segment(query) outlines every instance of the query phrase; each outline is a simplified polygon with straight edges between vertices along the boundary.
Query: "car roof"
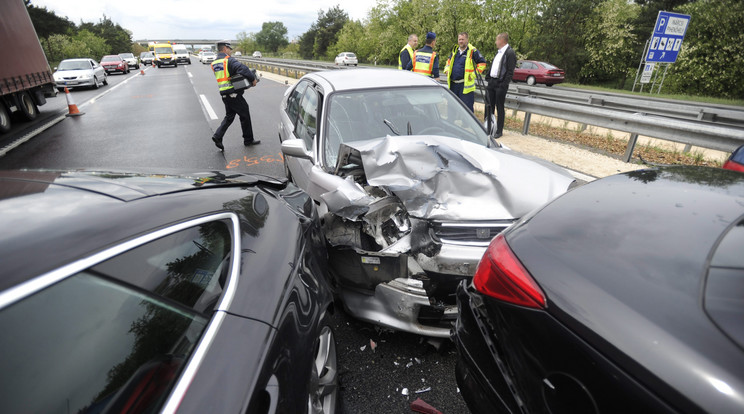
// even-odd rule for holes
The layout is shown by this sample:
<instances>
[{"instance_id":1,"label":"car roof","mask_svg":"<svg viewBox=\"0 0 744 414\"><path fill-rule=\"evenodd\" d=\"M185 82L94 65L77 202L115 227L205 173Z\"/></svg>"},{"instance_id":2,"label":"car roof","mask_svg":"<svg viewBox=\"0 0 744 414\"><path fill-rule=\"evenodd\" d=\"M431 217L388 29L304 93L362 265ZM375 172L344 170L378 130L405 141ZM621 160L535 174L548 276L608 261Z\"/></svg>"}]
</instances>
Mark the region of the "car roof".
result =
<instances>
[{"instance_id":1,"label":"car roof","mask_svg":"<svg viewBox=\"0 0 744 414\"><path fill-rule=\"evenodd\" d=\"M92 59L88 58L72 58L70 59L65 59L61 62L72 61L89 61Z\"/></svg>"},{"instance_id":2,"label":"car roof","mask_svg":"<svg viewBox=\"0 0 744 414\"><path fill-rule=\"evenodd\" d=\"M391 88L400 87L423 86L433 87L442 85L431 78L408 71L404 71L392 69L360 68L359 69L341 70L332 70L312 73L304 76L336 91L341 91L361 89Z\"/></svg>"}]
</instances>

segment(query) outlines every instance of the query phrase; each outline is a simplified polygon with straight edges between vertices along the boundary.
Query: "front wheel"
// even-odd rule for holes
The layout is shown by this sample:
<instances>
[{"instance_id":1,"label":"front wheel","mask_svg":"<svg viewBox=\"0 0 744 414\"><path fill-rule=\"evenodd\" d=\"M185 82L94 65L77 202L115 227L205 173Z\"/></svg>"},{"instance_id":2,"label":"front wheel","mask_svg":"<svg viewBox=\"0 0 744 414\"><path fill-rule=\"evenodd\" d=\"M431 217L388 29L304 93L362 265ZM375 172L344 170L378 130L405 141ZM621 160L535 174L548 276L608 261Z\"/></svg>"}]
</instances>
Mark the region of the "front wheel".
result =
<instances>
[{"instance_id":1,"label":"front wheel","mask_svg":"<svg viewBox=\"0 0 744 414\"><path fill-rule=\"evenodd\" d=\"M104 74L103 85L108 85L107 76L108 75Z\"/></svg>"},{"instance_id":2,"label":"front wheel","mask_svg":"<svg viewBox=\"0 0 744 414\"><path fill-rule=\"evenodd\" d=\"M321 318L319 335L314 346L313 361L311 369L311 375L309 379L308 396L308 413L317 414L332 414L336 412L336 407L338 388L337 356L336 351L335 336L331 327L329 315L327 313Z\"/></svg>"},{"instance_id":3,"label":"front wheel","mask_svg":"<svg viewBox=\"0 0 744 414\"><path fill-rule=\"evenodd\" d=\"M526 81L527 84L531 86L535 85L536 81L534 76L529 76Z\"/></svg>"},{"instance_id":4,"label":"front wheel","mask_svg":"<svg viewBox=\"0 0 744 414\"><path fill-rule=\"evenodd\" d=\"M95 89L99 89L100 87L99 83L98 78L94 76L94 83L93 88Z\"/></svg>"}]
</instances>

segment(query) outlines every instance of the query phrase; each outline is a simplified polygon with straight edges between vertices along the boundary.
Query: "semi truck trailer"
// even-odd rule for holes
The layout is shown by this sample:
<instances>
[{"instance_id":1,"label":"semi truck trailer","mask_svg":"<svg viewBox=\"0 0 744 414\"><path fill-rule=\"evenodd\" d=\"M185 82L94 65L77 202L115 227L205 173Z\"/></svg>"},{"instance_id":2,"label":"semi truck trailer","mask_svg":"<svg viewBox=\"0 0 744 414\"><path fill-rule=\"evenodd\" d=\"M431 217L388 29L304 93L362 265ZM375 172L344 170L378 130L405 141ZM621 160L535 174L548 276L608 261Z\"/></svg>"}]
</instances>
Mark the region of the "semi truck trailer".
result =
<instances>
[{"instance_id":1,"label":"semi truck trailer","mask_svg":"<svg viewBox=\"0 0 744 414\"><path fill-rule=\"evenodd\" d=\"M15 112L19 118L26 120L33 120L39 115L38 106L46 104L46 98L56 96L57 92L51 70L23 0L0 0L0 42L3 46L3 62L0 66L0 133L8 132Z\"/></svg>"}]
</instances>

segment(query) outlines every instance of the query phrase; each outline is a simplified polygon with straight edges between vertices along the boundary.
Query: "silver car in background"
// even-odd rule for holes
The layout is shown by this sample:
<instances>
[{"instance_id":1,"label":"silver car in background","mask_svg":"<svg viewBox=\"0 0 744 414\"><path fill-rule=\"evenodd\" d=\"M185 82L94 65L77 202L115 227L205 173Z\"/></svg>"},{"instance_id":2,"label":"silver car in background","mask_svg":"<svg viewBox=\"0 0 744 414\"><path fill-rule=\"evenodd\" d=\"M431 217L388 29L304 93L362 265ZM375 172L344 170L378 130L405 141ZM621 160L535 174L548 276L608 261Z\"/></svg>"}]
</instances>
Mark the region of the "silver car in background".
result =
<instances>
[{"instance_id":1,"label":"silver car in background","mask_svg":"<svg viewBox=\"0 0 744 414\"><path fill-rule=\"evenodd\" d=\"M102 85L108 85L105 69L96 61L88 58L77 58L75 59L68 59L61 61L53 74L56 86L59 91L64 91L65 86L69 89L80 87L92 87L97 89Z\"/></svg>"},{"instance_id":2,"label":"silver car in background","mask_svg":"<svg viewBox=\"0 0 744 414\"><path fill-rule=\"evenodd\" d=\"M350 315L382 326L434 337L448 337L452 323L456 318L455 288L461 280L472 278L479 260L493 237L526 214L568 190L576 180L564 170L545 161L534 159L501 147L457 97L432 79L410 72L385 69L363 69L352 71L330 71L308 74L286 92L280 107L279 137L285 161L285 174L318 203L330 256L329 265L337 292Z\"/></svg>"},{"instance_id":3,"label":"silver car in background","mask_svg":"<svg viewBox=\"0 0 744 414\"><path fill-rule=\"evenodd\" d=\"M133 53L120 53L119 56L127 63L130 68L139 69L140 65L139 61L138 61L137 57L135 57Z\"/></svg>"}]
</instances>

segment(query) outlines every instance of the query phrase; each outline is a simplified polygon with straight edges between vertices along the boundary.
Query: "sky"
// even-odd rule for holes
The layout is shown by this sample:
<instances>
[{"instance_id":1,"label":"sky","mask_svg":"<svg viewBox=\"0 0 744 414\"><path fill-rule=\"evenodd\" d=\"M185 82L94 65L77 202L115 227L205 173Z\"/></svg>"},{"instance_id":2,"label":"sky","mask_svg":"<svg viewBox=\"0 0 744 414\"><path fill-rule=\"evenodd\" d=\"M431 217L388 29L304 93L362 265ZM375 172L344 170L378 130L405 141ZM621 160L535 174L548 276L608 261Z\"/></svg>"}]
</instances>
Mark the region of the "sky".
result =
<instances>
[{"instance_id":1,"label":"sky","mask_svg":"<svg viewBox=\"0 0 744 414\"><path fill-rule=\"evenodd\" d=\"M98 23L104 14L115 23L132 32L132 40L161 39L235 39L239 32L259 33L264 22L281 21L288 30L288 40L292 40L306 32L317 19L319 10L327 11L338 4L354 20L364 20L377 0L234 0L219 1L186 0L32 0L30 4L40 7L45 7L61 17L66 17L76 24L83 22Z\"/></svg>"}]
</instances>

